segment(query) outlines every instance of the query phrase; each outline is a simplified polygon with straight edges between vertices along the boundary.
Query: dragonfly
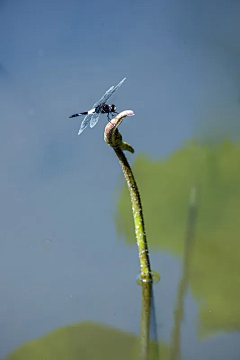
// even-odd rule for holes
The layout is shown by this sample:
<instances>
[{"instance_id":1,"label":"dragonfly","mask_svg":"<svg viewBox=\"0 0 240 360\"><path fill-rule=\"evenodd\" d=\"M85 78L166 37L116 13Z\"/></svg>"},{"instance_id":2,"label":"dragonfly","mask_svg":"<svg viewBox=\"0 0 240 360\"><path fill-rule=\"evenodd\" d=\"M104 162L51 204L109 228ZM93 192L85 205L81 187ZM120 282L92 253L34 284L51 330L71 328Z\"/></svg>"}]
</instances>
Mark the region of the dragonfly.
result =
<instances>
[{"instance_id":1,"label":"dragonfly","mask_svg":"<svg viewBox=\"0 0 240 360\"><path fill-rule=\"evenodd\" d=\"M99 119L101 114L107 114L108 120L109 121L110 121L110 117L109 119L110 114L114 116L113 114L118 114L116 111L116 107L114 104L110 105L107 105L106 103L116 90L120 89L119 88L123 83L126 79L127 78L123 78L116 86L111 86L99 100L93 105L92 109L86 112L77 113L70 116L69 117L69 118L73 118L79 116L86 115L83 120L80 127L78 134L79 135L84 131L86 127L90 124L90 128L93 128L97 123Z\"/></svg>"}]
</instances>

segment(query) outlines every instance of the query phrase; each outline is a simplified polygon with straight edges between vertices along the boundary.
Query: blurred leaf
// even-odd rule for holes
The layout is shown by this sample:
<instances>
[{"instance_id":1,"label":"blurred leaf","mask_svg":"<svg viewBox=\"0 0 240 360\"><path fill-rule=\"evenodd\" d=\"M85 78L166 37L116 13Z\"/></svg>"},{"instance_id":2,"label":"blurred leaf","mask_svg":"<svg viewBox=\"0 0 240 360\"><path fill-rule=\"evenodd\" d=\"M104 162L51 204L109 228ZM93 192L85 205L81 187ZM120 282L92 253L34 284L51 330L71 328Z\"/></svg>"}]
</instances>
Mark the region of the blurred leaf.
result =
<instances>
[{"instance_id":1,"label":"blurred leaf","mask_svg":"<svg viewBox=\"0 0 240 360\"><path fill-rule=\"evenodd\" d=\"M130 360L139 359L139 340L133 335L125 333L116 329L91 323L82 323L57 330L38 340L26 344L21 347L8 356L5 360L64 360L68 359L73 360L77 359L92 360L119 360ZM157 360L156 354L158 354L160 359L170 360L170 349L167 344L163 343L161 345L151 344L150 349L150 360Z\"/></svg>"},{"instance_id":2,"label":"blurred leaf","mask_svg":"<svg viewBox=\"0 0 240 360\"><path fill-rule=\"evenodd\" d=\"M240 220L240 144L227 140L218 145L200 145L194 141L188 143L181 149L164 161L153 162L144 156L139 156L133 167L133 172L139 187L142 200L148 241L151 247L158 247L175 255L183 256L186 237L186 231L190 194L192 186L197 186L200 190L197 220L194 243L190 268L190 283L194 297L198 300L200 311L200 329L201 335L221 331L240 331L240 309L239 305L240 289ZM130 244L135 245L135 238L129 198L126 187L124 187L118 206L118 215L116 219L118 234L126 236L126 241Z\"/></svg>"}]
</instances>

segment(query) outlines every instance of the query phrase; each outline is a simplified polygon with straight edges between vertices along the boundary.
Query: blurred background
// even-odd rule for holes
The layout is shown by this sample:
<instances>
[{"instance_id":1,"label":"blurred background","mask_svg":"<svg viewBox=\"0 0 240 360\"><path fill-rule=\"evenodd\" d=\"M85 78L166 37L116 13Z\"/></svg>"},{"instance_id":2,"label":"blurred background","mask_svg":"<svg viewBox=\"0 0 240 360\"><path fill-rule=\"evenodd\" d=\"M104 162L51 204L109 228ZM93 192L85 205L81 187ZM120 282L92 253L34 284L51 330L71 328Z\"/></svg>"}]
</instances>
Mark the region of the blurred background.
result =
<instances>
[{"instance_id":1,"label":"blurred background","mask_svg":"<svg viewBox=\"0 0 240 360\"><path fill-rule=\"evenodd\" d=\"M139 263L132 222L130 204L121 169L113 150L102 140L107 118L103 114L96 127L77 136L82 118L68 119L71 114L89 110L108 88L126 77L126 81L111 99L118 111L133 109L135 116L124 120L120 130L124 139L134 147L135 155L127 154L137 180L142 196L152 266L161 276L161 280L154 288L156 330L160 350L154 358L223 359L240 359L239 263L240 169L240 1L188 1L126 0L119 2L35 0L12 1L0 0L0 162L1 166L0 189L1 193L0 310L0 358L19 359L60 359L63 343L78 354L68 353L64 358L75 359L85 351L85 359L97 358L92 349L98 351L112 334L117 334L106 346L106 351L112 349L113 353L103 355L104 359L117 358L119 344L124 344L123 358L132 358L137 346L131 345L140 333L141 309L141 289L136 283ZM44 336L51 336L51 356L44 343ZM41 338L30 347L18 350L22 345ZM73 329L80 332L75 338L69 334ZM102 339L98 345L94 343L97 337ZM80 349L79 338L84 339Z\"/></svg>"}]
</instances>

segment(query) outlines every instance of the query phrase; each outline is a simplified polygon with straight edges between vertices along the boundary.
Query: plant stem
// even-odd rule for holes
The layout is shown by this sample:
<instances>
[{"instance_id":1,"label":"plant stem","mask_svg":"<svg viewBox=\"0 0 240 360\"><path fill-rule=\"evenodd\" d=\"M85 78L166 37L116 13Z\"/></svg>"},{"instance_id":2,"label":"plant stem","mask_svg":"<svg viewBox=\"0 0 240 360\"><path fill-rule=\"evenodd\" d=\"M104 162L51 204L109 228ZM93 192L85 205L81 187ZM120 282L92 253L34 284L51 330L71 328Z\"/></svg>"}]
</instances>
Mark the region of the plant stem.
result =
<instances>
[{"instance_id":1,"label":"plant stem","mask_svg":"<svg viewBox=\"0 0 240 360\"><path fill-rule=\"evenodd\" d=\"M133 175L131 168L123 151L126 150L134 154L134 150L129 144L122 142L122 137L117 128L125 117L134 115L133 111L124 111L118 115L106 126L104 136L105 141L113 148L118 158L126 180L130 195L132 206L133 215L140 262L141 272L142 298L142 307L141 330L141 340L140 345L141 349L140 352L142 360L148 360L149 356L149 334L150 330L151 308L152 284L152 276L145 229L140 194L138 190L137 184Z\"/></svg>"},{"instance_id":2,"label":"plant stem","mask_svg":"<svg viewBox=\"0 0 240 360\"><path fill-rule=\"evenodd\" d=\"M149 256L146 236L144 224L143 214L140 195L137 185L130 166L124 153L123 154L123 150L127 150L133 153L134 151L131 145L127 144L122 141L122 136L119 132L117 128L125 117L134 115L133 111L124 111L116 116L106 127L104 137L105 141L113 148L118 158L124 174L126 180L130 195L132 207L135 229L136 238L138 247L141 271L141 278L142 282L147 282L152 283L152 278L151 269Z\"/></svg>"}]
</instances>

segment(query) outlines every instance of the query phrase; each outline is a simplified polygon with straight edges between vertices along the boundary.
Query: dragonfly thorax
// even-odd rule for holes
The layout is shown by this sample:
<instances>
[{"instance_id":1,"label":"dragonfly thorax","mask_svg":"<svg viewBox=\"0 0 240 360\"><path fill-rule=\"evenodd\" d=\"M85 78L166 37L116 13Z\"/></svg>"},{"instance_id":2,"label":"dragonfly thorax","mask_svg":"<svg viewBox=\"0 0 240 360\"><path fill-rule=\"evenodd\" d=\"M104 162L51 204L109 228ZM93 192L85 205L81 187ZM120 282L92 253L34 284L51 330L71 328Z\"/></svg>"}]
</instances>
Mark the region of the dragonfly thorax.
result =
<instances>
[{"instance_id":1,"label":"dragonfly thorax","mask_svg":"<svg viewBox=\"0 0 240 360\"><path fill-rule=\"evenodd\" d=\"M104 113L105 113L109 114L111 111L111 109L109 105L105 104L102 106L101 112Z\"/></svg>"},{"instance_id":2,"label":"dragonfly thorax","mask_svg":"<svg viewBox=\"0 0 240 360\"><path fill-rule=\"evenodd\" d=\"M116 110L116 106L112 104L113 105L102 104L98 105L95 109L96 114L97 113L101 113L110 114L111 112L115 112Z\"/></svg>"}]
</instances>

